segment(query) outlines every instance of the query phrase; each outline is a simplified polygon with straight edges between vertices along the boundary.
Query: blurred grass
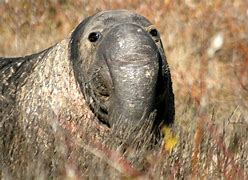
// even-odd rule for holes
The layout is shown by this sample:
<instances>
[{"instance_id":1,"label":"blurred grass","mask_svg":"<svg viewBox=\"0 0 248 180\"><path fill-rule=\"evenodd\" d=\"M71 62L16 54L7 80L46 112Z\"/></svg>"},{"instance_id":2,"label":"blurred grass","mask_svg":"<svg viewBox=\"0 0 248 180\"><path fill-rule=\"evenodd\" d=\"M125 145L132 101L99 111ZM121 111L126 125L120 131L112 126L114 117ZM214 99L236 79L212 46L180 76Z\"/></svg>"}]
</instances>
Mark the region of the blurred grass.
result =
<instances>
[{"instance_id":1,"label":"blurred grass","mask_svg":"<svg viewBox=\"0 0 248 180\"><path fill-rule=\"evenodd\" d=\"M166 167L173 163L170 174L177 173L181 174L187 173L193 176L208 177L204 172L204 168L216 167L221 171L212 177L222 176L229 178L240 173L232 172L229 166L230 164L242 170L243 174L248 171L248 146L247 142L248 134L248 9L248 3L242 0L224 1L220 0L210 1L196 1L192 0L182 1L163 0L158 1L148 0L108 0L97 1L77 0L72 1L66 0L1 0L0 5L0 56L21 56L42 50L69 36L70 32L86 17L102 10L121 8L133 10L145 16L153 22L160 31L166 53L171 69L176 101L176 130L179 135L180 142L171 155L165 155L168 161L162 160ZM226 167L220 167L222 161L228 163ZM214 156L216 149L223 153ZM192 169L188 170L189 164ZM183 158L178 161L178 157Z\"/></svg>"}]
</instances>

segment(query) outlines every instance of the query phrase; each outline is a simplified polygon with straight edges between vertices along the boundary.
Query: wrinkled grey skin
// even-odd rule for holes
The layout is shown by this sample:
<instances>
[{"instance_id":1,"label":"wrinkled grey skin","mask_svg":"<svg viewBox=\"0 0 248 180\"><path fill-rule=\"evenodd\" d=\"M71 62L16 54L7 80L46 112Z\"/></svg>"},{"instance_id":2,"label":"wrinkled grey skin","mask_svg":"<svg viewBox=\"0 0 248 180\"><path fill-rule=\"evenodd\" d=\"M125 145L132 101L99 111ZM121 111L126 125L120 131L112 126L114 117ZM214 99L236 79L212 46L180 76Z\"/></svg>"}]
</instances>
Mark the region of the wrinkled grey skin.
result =
<instances>
[{"instance_id":1,"label":"wrinkled grey skin","mask_svg":"<svg viewBox=\"0 0 248 180\"><path fill-rule=\"evenodd\" d=\"M147 118L152 112L157 111L156 125L163 123L168 124L173 123L174 115L174 100L170 75L168 66L163 49L162 43L158 34L154 36L149 33L152 29L156 31L152 24L142 16L126 11L113 11L106 13L101 13L96 16L90 17L83 21L73 33L71 37L75 37L72 41L71 53L73 62L75 76L87 101L90 103L93 110L103 122L111 127L120 116L129 124ZM88 50L82 43L90 32L100 32L101 36L99 40L95 42ZM79 36L86 37L81 39L79 43L75 42ZM92 52L90 60L88 52ZM75 52L73 50L81 49Z\"/></svg>"},{"instance_id":2,"label":"wrinkled grey skin","mask_svg":"<svg viewBox=\"0 0 248 180\"><path fill-rule=\"evenodd\" d=\"M157 134L162 124L172 124L174 119L174 98L170 73L159 34L151 23L144 17L126 10L103 11L87 18L74 30L69 38L39 53L24 57L16 58L0 58L0 149L2 153L0 161L0 170L7 174L11 174L18 179L26 177L33 178L38 174L43 174L44 177L56 175L58 166L68 161L76 162L85 168L85 160L81 160L84 149L77 144L84 140L88 143L93 142L98 138L102 143L109 136L112 142L113 136L108 135L103 128L117 132L128 132L135 126L141 129L140 125L149 124L151 128L144 128L152 134ZM99 39L88 39L97 32ZM141 140L145 138L145 133L141 131ZM135 137L130 132L131 144Z\"/></svg>"}]
</instances>

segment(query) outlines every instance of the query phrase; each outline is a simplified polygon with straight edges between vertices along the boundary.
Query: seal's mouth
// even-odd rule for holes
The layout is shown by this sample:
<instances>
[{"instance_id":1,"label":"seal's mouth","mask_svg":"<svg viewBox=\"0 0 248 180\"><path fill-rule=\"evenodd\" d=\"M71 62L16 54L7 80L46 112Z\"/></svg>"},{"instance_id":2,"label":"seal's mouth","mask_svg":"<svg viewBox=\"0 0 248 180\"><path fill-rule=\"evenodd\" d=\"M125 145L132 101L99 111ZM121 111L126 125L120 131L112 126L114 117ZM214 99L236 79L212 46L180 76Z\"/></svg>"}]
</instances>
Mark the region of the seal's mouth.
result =
<instances>
[{"instance_id":1,"label":"seal's mouth","mask_svg":"<svg viewBox=\"0 0 248 180\"><path fill-rule=\"evenodd\" d=\"M93 106L93 110L97 117L100 122L101 123L109 127L110 127L110 124L108 123L109 113L110 95L110 93L103 81L99 73L98 73L92 81L91 85L92 89L92 92L91 96L92 100L91 105Z\"/></svg>"},{"instance_id":2,"label":"seal's mouth","mask_svg":"<svg viewBox=\"0 0 248 180\"><path fill-rule=\"evenodd\" d=\"M111 96L111 92L113 95L113 87L108 87L107 83L106 82L106 76L105 79L102 75L101 70L99 70L95 75L90 82L91 92L91 96L90 104L93 112L95 113L98 120L101 124L105 125L110 128L112 126L110 123L110 119L109 119L111 115L110 108L113 108L113 104ZM163 118L161 117L163 112L161 102L163 102L164 97L165 87L160 85L166 79L163 79L161 75L162 75L160 70L159 72L160 72L158 76L156 88L156 96L154 97L155 101L154 107L148 112L147 113L149 117L152 113L154 117L155 115L158 123L158 121L160 122ZM123 114L121 113L122 109L119 109L119 112L115 112L117 115L117 120L119 117L120 119ZM114 106L118 106L118 104L114 104ZM132 109L131 104L130 105L130 109ZM137 106L142 106L142 104L141 104ZM146 110L144 108L144 114Z\"/></svg>"},{"instance_id":3,"label":"seal's mouth","mask_svg":"<svg viewBox=\"0 0 248 180\"><path fill-rule=\"evenodd\" d=\"M113 80L118 76L116 74L113 78L111 73L104 72L104 68L100 69L94 76L90 82L91 96L90 105L93 111L96 115L99 122L105 125L110 128L118 121L124 121L128 124L132 123L133 125L140 121L147 121L148 116L151 114L157 114L158 104L164 98L158 94L164 94L164 89L161 87L158 89L159 85L158 83L159 78L157 75L153 75L155 71L150 70L154 65L152 63L159 59L150 59L152 60L140 61L132 61L132 64L125 62L119 63L120 72L117 73L121 76L117 79ZM153 76L153 80L150 79L150 76ZM160 116L158 121L162 121ZM105 62L108 60L104 60ZM160 96L158 100L158 96Z\"/></svg>"}]
</instances>

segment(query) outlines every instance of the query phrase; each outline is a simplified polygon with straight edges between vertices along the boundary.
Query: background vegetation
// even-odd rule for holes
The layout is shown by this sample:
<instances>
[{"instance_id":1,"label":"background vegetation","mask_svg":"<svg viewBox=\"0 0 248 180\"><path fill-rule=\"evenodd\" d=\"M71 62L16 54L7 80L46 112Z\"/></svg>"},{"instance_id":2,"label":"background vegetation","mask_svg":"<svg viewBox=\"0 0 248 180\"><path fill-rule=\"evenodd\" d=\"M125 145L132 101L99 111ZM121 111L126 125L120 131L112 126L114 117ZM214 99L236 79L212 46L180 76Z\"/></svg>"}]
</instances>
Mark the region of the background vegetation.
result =
<instances>
[{"instance_id":1,"label":"background vegetation","mask_svg":"<svg viewBox=\"0 0 248 180\"><path fill-rule=\"evenodd\" d=\"M124 164L118 161L114 167L123 176L129 176L139 178L161 178L166 177L180 179L192 177L196 179L222 178L227 179L248 179L248 57L248 2L241 0L213 0L205 1L187 0L183 1L163 0L90 0L4 0L0 0L0 56L21 56L37 52L54 44L67 37L80 21L86 17L102 10L121 8L133 10L145 16L153 22L160 31L166 53L171 70L176 101L176 126L171 130L165 130L165 144L167 148L161 147L159 152L150 154L143 158L147 159L147 169L131 165L126 159ZM114 162L115 158L109 161ZM76 176L76 172L72 177Z\"/></svg>"}]
</instances>

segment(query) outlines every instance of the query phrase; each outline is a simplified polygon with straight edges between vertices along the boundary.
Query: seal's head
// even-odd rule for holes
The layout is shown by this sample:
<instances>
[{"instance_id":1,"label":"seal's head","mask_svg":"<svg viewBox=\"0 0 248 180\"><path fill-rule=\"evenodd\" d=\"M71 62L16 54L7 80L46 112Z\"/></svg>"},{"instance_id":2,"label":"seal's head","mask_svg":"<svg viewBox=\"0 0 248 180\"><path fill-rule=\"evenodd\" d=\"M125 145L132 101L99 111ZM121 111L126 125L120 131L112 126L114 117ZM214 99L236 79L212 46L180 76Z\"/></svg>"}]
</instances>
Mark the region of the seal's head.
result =
<instances>
[{"instance_id":1,"label":"seal's head","mask_svg":"<svg viewBox=\"0 0 248 180\"><path fill-rule=\"evenodd\" d=\"M162 123L169 124L173 122L174 116L174 99L169 69L164 52L158 30L144 17L128 10L114 10L110 11L101 12L86 19L78 26L72 34L71 48L71 58L75 75L86 100L93 111L97 116L99 120L110 127L114 126L118 122L121 127L131 127L141 122L152 121L153 129L157 129ZM155 118L150 119L151 115Z\"/></svg>"}]
</instances>

